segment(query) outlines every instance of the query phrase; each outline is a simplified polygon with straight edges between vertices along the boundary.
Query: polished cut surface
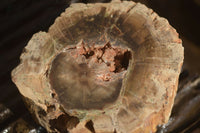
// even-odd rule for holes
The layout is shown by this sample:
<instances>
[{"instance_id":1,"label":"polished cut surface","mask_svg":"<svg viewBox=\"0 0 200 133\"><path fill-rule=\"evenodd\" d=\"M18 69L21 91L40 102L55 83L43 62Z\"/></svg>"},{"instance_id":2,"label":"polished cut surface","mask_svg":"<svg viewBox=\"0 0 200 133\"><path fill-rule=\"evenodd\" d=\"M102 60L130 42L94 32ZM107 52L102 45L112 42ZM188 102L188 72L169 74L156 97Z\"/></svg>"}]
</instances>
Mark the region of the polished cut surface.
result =
<instances>
[{"instance_id":1,"label":"polished cut surface","mask_svg":"<svg viewBox=\"0 0 200 133\"><path fill-rule=\"evenodd\" d=\"M91 46L85 44L81 41L79 44L74 47L68 48L63 51L56 56L52 63L50 74L50 81L53 88L58 95L59 99L65 108L72 109L101 109L108 103L113 103L118 98L122 84L123 77L125 76L126 70L128 66L130 57L131 56L129 51L124 49L117 48L112 48L112 46L108 43L103 46L95 46L95 43Z\"/></svg>"}]
</instances>

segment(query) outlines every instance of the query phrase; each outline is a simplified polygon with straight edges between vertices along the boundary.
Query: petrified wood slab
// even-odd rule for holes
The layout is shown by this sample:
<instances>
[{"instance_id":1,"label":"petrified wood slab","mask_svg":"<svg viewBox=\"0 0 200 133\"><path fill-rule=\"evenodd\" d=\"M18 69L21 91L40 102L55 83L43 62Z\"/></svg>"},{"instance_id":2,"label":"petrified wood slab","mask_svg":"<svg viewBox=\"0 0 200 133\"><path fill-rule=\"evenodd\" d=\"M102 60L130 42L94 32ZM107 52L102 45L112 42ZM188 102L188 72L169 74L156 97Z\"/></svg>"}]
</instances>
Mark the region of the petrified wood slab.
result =
<instances>
[{"instance_id":1,"label":"petrified wood slab","mask_svg":"<svg viewBox=\"0 0 200 133\"><path fill-rule=\"evenodd\" d=\"M123 132L121 133L152 132L156 131L156 126L167 122L170 114L177 88L178 82L178 78L183 61L183 47L177 33L168 23L166 19L160 17L150 9L141 4L127 1L122 2L121 1L104 4L100 3L96 4L72 4L61 16L56 19L54 24L50 27L48 32L40 32L35 34L24 49L20 58L21 62L19 66L12 71L12 78L25 100L30 110L35 116L36 120L50 132L61 132L82 133L87 132L106 133Z\"/></svg>"}]
</instances>

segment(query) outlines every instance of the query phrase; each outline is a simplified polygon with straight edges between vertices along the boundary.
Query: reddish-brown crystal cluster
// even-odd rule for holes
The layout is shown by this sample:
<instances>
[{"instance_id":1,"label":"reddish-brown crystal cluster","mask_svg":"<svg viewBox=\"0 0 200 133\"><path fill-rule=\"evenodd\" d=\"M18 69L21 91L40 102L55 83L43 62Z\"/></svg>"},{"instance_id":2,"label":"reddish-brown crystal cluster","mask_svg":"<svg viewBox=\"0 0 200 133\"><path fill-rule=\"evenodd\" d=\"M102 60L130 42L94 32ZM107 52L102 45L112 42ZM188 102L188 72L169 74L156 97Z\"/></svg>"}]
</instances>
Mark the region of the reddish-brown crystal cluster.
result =
<instances>
[{"instance_id":1,"label":"reddish-brown crystal cluster","mask_svg":"<svg viewBox=\"0 0 200 133\"><path fill-rule=\"evenodd\" d=\"M98 46L93 43L92 45L85 44L82 40L78 45L74 47L70 47L65 50L69 55L69 57L71 57L75 60L76 60L78 64L86 64L89 68L94 69L98 68L100 69L95 71L97 71L97 76L96 74L97 80L99 79L105 81L109 81L114 75L112 77L112 74L121 73L119 72L125 71L128 67L129 61L131 58L131 52L126 49L125 49L118 47L112 47L110 43L108 41L105 45L101 46Z\"/></svg>"}]
</instances>

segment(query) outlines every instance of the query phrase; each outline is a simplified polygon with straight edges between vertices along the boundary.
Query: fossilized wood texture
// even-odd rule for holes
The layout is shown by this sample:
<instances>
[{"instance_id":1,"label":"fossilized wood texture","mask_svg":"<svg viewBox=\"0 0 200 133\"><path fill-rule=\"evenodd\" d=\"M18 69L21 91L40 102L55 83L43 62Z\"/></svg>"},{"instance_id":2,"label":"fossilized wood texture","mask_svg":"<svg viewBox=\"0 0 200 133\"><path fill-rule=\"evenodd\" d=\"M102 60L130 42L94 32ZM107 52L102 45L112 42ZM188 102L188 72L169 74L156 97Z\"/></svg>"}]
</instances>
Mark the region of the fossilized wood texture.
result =
<instances>
[{"instance_id":1,"label":"fossilized wood texture","mask_svg":"<svg viewBox=\"0 0 200 133\"><path fill-rule=\"evenodd\" d=\"M189 78L188 76L187 80L189 81L185 81L184 86L181 87L181 89L179 89L178 93L176 96L172 111L170 118L170 119L167 124L161 126L159 130L158 129L158 133L166 133L191 132L191 130L195 125L199 125L200 120L199 115L200 117L199 111L200 113L200 105L199 107L200 99L200 76L196 76L189 77L193 79L188 80Z\"/></svg>"},{"instance_id":2,"label":"fossilized wood texture","mask_svg":"<svg viewBox=\"0 0 200 133\"><path fill-rule=\"evenodd\" d=\"M160 17L150 9L139 3L129 2L125 1L123 2L114 2L105 4L101 3L93 4L72 4L61 16L56 19L54 24L50 27L48 32L41 32L34 34L20 57L21 61L20 65L12 71L12 79L18 87L20 92L24 97L29 109L35 116L36 120L50 132L64 132L69 131L72 133L96 132L97 133L127 133L156 132L156 126L167 122L170 114L177 88L178 82L178 78L183 61L183 47L177 33L169 24L166 19Z\"/></svg>"}]
</instances>

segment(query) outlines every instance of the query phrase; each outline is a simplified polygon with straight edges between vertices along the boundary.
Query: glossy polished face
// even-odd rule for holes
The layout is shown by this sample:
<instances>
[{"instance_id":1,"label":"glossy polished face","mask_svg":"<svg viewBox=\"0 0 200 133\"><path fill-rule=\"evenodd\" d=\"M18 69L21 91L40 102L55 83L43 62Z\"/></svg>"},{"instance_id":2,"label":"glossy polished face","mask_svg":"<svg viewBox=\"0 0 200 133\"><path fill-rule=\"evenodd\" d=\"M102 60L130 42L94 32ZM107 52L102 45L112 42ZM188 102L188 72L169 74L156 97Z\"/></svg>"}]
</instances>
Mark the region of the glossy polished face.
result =
<instances>
[{"instance_id":1,"label":"glossy polished face","mask_svg":"<svg viewBox=\"0 0 200 133\"><path fill-rule=\"evenodd\" d=\"M129 60L131 59L131 52L126 49L121 48L112 46L109 42L102 46L98 45L87 44L82 41L77 44L77 45L73 47L67 48L62 52L56 56L52 63L50 71L50 82L53 88L57 94L59 101L63 104L64 108L73 109L101 109L107 104L115 102L119 95L122 85L122 81L127 69L129 64Z\"/></svg>"}]
</instances>

